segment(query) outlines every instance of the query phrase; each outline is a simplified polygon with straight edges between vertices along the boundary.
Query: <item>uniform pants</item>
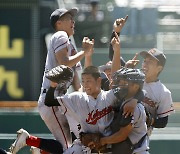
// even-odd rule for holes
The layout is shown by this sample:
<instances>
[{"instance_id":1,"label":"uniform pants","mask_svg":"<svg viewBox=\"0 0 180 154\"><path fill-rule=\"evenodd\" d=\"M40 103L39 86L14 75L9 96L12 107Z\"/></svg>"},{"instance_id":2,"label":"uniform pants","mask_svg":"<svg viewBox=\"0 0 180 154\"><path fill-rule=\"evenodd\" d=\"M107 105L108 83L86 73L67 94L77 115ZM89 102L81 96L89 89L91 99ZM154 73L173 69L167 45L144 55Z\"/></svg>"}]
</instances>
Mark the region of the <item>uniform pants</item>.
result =
<instances>
[{"instance_id":1,"label":"uniform pants","mask_svg":"<svg viewBox=\"0 0 180 154\"><path fill-rule=\"evenodd\" d=\"M60 142L62 145L64 150L71 146L72 145L72 141L70 132L69 125L68 123L65 115L61 114L60 109L59 111L58 107L46 107L48 106L44 105L44 101L46 93L44 93L40 95L38 102L38 107L39 113L41 117L44 121L46 125L51 132L54 136L56 140Z\"/></svg>"}]
</instances>

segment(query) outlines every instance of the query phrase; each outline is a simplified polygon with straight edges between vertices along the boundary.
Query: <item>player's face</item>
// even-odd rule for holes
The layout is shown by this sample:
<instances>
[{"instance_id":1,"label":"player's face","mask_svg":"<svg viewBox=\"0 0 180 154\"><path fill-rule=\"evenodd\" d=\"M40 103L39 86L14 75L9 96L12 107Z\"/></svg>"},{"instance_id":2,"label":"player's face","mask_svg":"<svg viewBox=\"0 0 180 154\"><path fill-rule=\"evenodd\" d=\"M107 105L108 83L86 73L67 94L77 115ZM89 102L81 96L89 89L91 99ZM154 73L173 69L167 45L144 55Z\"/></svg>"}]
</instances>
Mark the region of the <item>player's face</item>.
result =
<instances>
[{"instance_id":1,"label":"player's face","mask_svg":"<svg viewBox=\"0 0 180 154\"><path fill-rule=\"evenodd\" d=\"M101 78L95 79L92 75L88 74L84 74L83 76L82 74L82 85L84 90L87 94L88 95L93 96L91 97L97 98L97 96L100 92L101 88L100 89L101 85Z\"/></svg>"},{"instance_id":2,"label":"player's face","mask_svg":"<svg viewBox=\"0 0 180 154\"><path fill-rule=\"evenodd\" d=\"M68 13L64 15L57 21L57 24L59 24L60 28L59 30L61 30L65 31L68 35L69 36L73 35L74 33L75 22L71 14Z\"/></svg>"},{"instance_id":3,"label":"player's face","mask_svg":"<svg viewBox=\"0 0 180 154\"><path fill-rule=\"evenodd\" d=\"M119 83L119 87L122 88L127 88L128 89L126 98L130 98L134 96L137 92L139 89L139 85L135 83L129 82L126 80L120 80Z\"/></svg>"},{"instance_id":4,"label":"player's face","mask_svg":"<svg viewBox=\"0 0 180 154\"><path fill-rule=\"evenodd\" d=\"M148 82L152 82L153 80L157 80L158 75L161 70L162 70L162 66L158 65L158 61L155 59L151 57L146 57L143 62L142 64L142 68L145 75L146 81L146 82L150 81Z\"/></svg>"}]
</instances>

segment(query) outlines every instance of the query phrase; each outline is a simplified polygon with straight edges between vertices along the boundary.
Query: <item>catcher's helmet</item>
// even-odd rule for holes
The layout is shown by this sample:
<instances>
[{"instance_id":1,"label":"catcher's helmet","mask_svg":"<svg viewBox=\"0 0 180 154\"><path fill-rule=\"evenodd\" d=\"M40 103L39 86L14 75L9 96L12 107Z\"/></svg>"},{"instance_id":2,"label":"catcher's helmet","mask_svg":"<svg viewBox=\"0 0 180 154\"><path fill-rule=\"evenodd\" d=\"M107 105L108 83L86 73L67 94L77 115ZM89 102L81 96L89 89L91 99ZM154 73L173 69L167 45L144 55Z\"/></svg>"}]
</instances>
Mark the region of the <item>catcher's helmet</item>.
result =
<instances>
[{"instance_id":1,"label":"catcher's helmet","mask_svg":"<svg viewBox=\"0 0 180 154\"><path fill-rule=\"evenodd\" d=\"M129 82L136 83L140 85L140 88L142 88L145 78L145 76L143 72L139 69L123 68L117 71L113 74L113 82L115 87L117 85L118 86L120 80L127 80Z\"/></svg>"}]
</instances>

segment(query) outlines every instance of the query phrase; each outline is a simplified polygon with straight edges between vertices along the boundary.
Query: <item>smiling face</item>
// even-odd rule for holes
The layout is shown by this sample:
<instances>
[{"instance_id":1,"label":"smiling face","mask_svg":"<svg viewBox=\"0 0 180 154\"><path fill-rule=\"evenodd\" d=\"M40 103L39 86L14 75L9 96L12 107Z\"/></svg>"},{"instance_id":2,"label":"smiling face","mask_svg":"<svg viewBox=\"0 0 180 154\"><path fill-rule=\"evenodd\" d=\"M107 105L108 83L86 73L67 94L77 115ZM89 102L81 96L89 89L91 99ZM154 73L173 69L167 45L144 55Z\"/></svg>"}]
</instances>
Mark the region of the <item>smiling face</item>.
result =
<instances>
[{"instance_id":1,"label":"smiling face","mask_svg":"<svg viewBox=\"0 0 180 154\"><path fill-rule=\"evenodd\" d=\"M156 59L149 56L147 56L144 60L142 64L142 68L145 75L145 81L147 82L151 82L156 81L160 72L162 71L163 67L158 64L158 60L156 60Z\"/></svg>"},{"instance_id":2,"label":"smiling face","mask_svg":"<svg viewBox=\"0 0 180 154\"><path fill-rule=\"evenodd\" d=\"M101 90L100 86L101 88L101 79L99 76L97 79L95 78L90 74L83 74L82 77L82 85L84 90L87 94L88 95L93 96L91 97L97 98L97 96L100 92Z\"/></svg>"},{"instance_id":3,"label":"smiling face","mask_svg":"<svg viewBox=\"0 0 180 154\"><path fill-rule=\"evenodd\" d=\"M62 30L60 31L65 31L68 35L69 36L73 35L74 33L75 22L71 14L68 13L64 15L56 22L56 30L58 31Z\"/></svg>"}]
</instances>

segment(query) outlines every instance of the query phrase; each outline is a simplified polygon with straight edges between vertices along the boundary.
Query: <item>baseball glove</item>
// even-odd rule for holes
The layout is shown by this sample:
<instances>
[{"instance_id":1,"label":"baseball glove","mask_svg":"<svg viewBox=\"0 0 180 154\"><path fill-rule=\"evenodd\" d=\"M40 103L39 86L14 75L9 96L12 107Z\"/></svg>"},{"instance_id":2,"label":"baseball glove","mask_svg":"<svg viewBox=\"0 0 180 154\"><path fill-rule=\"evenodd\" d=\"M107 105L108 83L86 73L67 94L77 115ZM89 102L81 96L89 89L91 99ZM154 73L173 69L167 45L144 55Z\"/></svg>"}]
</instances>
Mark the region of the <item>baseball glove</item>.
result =
<instances>
[{"instance_id":1,"label":"baseball glove","mask_svg":"<svg viewBox=\"0 0 180 154\"><path fill-rule=\"evenodd\" d=\"M146 110L148 109L145 109L146 115L146 123L147 127L153 126L152 125L152 123L154 119L153 118L150 112L148 111Z\"/></svg>"},{"instance_id":2,"label":"baseball glove","mask_svg":"<svg viewBox=\"0 0 180 154\"><path fill-rule=\"evenodd\" d=\"M102 152L105 151L106 147L107 146L102 146L100 143L100 138L103 136L99 133L86 133L82 132L78 135L80 135L80 138L81 142L83 145L89 147L92 151L92 149L98 152ZM91 143L93 143L93 147L92 145Z\"/></svg>"},{"instance_id":3,"label":"baseball glove","mask_svg":"<svg viewBox=\"0 0 180 154\"><path fill-rule=\"evenodd\" d=\"M51 81L59 84L60 83L63 81L72 81L73 77L73 72L71 68L67 66L63 65L59 65L59 66L53 68L53 69L46 71L45 76L47 78Z\"/></svg>"}]
</instances>

